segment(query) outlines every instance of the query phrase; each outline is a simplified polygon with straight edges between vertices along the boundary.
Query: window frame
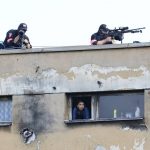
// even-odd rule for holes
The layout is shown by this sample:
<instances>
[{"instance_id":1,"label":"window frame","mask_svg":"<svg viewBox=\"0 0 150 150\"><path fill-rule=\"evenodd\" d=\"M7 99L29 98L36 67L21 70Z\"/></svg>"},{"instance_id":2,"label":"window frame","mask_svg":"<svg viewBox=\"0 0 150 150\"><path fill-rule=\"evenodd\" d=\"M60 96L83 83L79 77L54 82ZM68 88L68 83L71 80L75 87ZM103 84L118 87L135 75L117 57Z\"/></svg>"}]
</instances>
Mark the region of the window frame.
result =
<instances>
[{"instance_id":1,"label":"window frame","mask_svg":"<svg viewBox=\"0 0 150 150\"><path fill-rule=\"evenodd\" d=\"M68 117L65 117L64 123L68 124L79 123L84 123L101 122L111 122L128 121L133 121L144 120L145 112L145 91L144 89L140 89L138 90L130 90L114 91L108 91L94 92L90 92L82 93L84 92L76 93L66 93L67 97L67 106L68 112L66 112L68 115ZM142 93L143 95L143 104L144 102L143 109L143 117L135 118L130 118L132 119L126 118L128 119L122 118L124 119L119 118L113 119L115 118L109 119L100 119L99 114L99 97L103 95L118 94L120 93L124 94L127 93ZM72 120L72 97L75 97L73 96L79 97L90 96L91 98L91 119L74 120Z\"/></svg>"},{"instance_id":2,"label":"window frame","mask_svg":"<svg viewBox=\"0 0 150 150\"><path fill-rule=\"evenodd\" d=\"M130 121L135 120L143 120L144 118L145 109L144 106L145 102L144 104L145 98L145 94L144 90L134 90L130 91L123 91L115 92L117 91L113 92L110 93L110 92L107 93L106 91L104 95L104 93L98 94L98 100L97 98L98 104L98 116L97 120L104 121L128 121L132 120ZM99 109L100 109L99 106L100 101L99 98L103 96L107 96L112 95L112 96L116 95L127 94L133 94L131 93L136 94L140 94L138 93L143 94L143 117L139 117L135 118L137 117L129 118L121 118L123 119L119 118L103 118L105 119L100 118Z\"/></svg>"},{"instance_id":3,"label":"window frame","mask_svg":"<svg viewBox=\"0 0 150 150\"><path fill-rule=\"evenodd\" d=\"M13 107L12 104L13 106L12 101L12 96L7 96L3 95L5 96L0 96L0 101L10 101L11 103L11 108L10 112L11 110L10 114L11 112L11 117L9 121L4 121L0 120L0 127L4 126L8 126L12 125L13 116L12 113L13 109L12 111Z\"/></svg>"},{"instance_id":4,"label":"window frame","mask_svg":"<svg viewBox=\"0 0 150 150\"><path fill-rule=\"evenodd\" d=\"M69 108L68 107L68 112L65 113L69 114L67 116L69 117L66 117L66 120L64 120L65 123L70 122L74 123L79 122L84 122L82 121L86 122L90 122L95 120L95 115L92 114L96 112L94 112L94 107L95 101L94 96L90 94L85 94L81 93L79 94L69 94L69 96L67 96L67 105ZM91 97L91 118L89 119L73 120L72 119L72 110L73 112L72 107L72 97L86 97L87 96Z\"/></svg>"}]
</instances>

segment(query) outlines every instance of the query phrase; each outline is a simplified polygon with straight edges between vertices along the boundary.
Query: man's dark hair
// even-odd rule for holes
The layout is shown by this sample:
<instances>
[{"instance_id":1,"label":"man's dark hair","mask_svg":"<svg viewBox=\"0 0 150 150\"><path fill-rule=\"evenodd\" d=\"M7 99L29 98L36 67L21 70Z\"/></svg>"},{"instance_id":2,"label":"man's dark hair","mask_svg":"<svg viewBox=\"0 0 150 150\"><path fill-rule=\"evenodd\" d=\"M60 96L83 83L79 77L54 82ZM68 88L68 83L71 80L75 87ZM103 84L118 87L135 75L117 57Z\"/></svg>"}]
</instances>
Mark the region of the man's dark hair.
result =
<instances>
[{"instance_id":1,"label":"man's dark hair","mask_svg":"<svg viewBox=\"0 0 150 150\"><path fill-rule=\"evenodd\" d=\"M84 101L80 100L77 102L77 106L79 103L84 103L85 105Z\"/></svg>"}]
</instances>

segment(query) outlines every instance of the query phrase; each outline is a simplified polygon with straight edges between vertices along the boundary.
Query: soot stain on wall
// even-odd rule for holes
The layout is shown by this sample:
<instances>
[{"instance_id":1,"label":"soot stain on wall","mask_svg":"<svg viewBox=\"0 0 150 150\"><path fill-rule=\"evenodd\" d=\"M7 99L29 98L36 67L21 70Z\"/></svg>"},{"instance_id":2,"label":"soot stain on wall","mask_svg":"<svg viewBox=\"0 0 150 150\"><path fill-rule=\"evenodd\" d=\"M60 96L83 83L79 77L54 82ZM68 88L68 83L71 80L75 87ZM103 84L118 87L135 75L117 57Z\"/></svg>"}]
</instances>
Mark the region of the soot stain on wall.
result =
<instances>
[{"instance_id":1,"label":"soot stain on wall","mask_svg":"<svg viewBox=\"0 0 150 150\"><path fill-rule=\"evenodd\" d=\"M36 135L43 132L51 132L52 130L52 125L53 121L54 121L52 116L49 110L49 108L45 100L44 99L44 95L27 95L29 96L24 96L24 100L17 103L16 106L18 110L17 116L16 116L19 122L19 131L20 131L25 128L28 128L33 130Z\"/></svg>"}]
</instances>

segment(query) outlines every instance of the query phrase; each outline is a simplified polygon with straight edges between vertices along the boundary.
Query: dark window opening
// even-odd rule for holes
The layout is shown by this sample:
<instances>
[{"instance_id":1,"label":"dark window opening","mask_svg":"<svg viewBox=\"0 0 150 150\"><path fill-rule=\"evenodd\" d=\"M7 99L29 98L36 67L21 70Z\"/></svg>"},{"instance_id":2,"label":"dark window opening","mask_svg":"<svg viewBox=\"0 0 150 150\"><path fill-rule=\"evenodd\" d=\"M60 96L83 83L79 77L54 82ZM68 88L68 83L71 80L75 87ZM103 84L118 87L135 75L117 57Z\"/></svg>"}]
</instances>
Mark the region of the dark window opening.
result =
<instances>
[{"instance_id":1,"label":"dark window opening","mask_svg":"<svg viewBox=\"0 0 150 150\"><path fill-rule=\"evenodd\" d=\"M75 97L71 97L72 105L72 120L81 120L76 118L79 118L77 117L78 113L78 109L79 111L78 106L79 102L83 102L84 104L84 114L82 114L82 116L83 118L81 119L91 119L91 96L73 96ZM85 117L89 116L88 117L88 118ZM75 118L73 117L76 116Z\"/></svg>"},{"instance_id":2,"label":"dark window opening","mask_svg":"<svg viewBox=\"0 0 150 150\"><path fill-rule=\"evenodd\" d=\"M99 97L99 119L102 120L134 120L143 119L144 117L144 92L131 92L127 93L116 93L101 95Z\"/></svg>"}]
</instances>

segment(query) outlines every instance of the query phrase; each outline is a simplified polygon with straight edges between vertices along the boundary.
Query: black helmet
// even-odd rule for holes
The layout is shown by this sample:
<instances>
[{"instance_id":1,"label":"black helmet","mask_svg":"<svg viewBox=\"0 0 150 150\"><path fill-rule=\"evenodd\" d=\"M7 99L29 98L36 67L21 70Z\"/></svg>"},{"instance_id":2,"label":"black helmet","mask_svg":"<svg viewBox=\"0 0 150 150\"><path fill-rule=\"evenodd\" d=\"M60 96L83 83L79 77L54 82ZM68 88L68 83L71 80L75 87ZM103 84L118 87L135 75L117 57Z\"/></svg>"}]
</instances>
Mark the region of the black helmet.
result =
<instances>
[{"instance_id":1,"label":"black helmet","mask_svg":"<svg viewBox=\"0 0 150 150\"><path fill-rule=\"evenodd\" d=\"M99 32L103 31L106 32L108 31L107 25L105 24L101 24L98 31Z\"/></svg>"},{"instance_id":2,"label":"black helmet","mask_svg":"<svg viewBox=\"0 0 150 150\"><path fill-rule=\"evenodd\" d=\"M107 25L105 24L101 24L99 28L100 29L106 29L107 27Z\"/></svg>"},{"instance_id":3,"label":"black helmet","mask_svg":"<svg viewBox=\"0 0 150 150\"><path fill-rule=\"evenodd\" d=\"M23 31L27 31L27 24L25 23L21 23L18 27L18 31L23 30Z\"/></svg>"}]
</instances>

